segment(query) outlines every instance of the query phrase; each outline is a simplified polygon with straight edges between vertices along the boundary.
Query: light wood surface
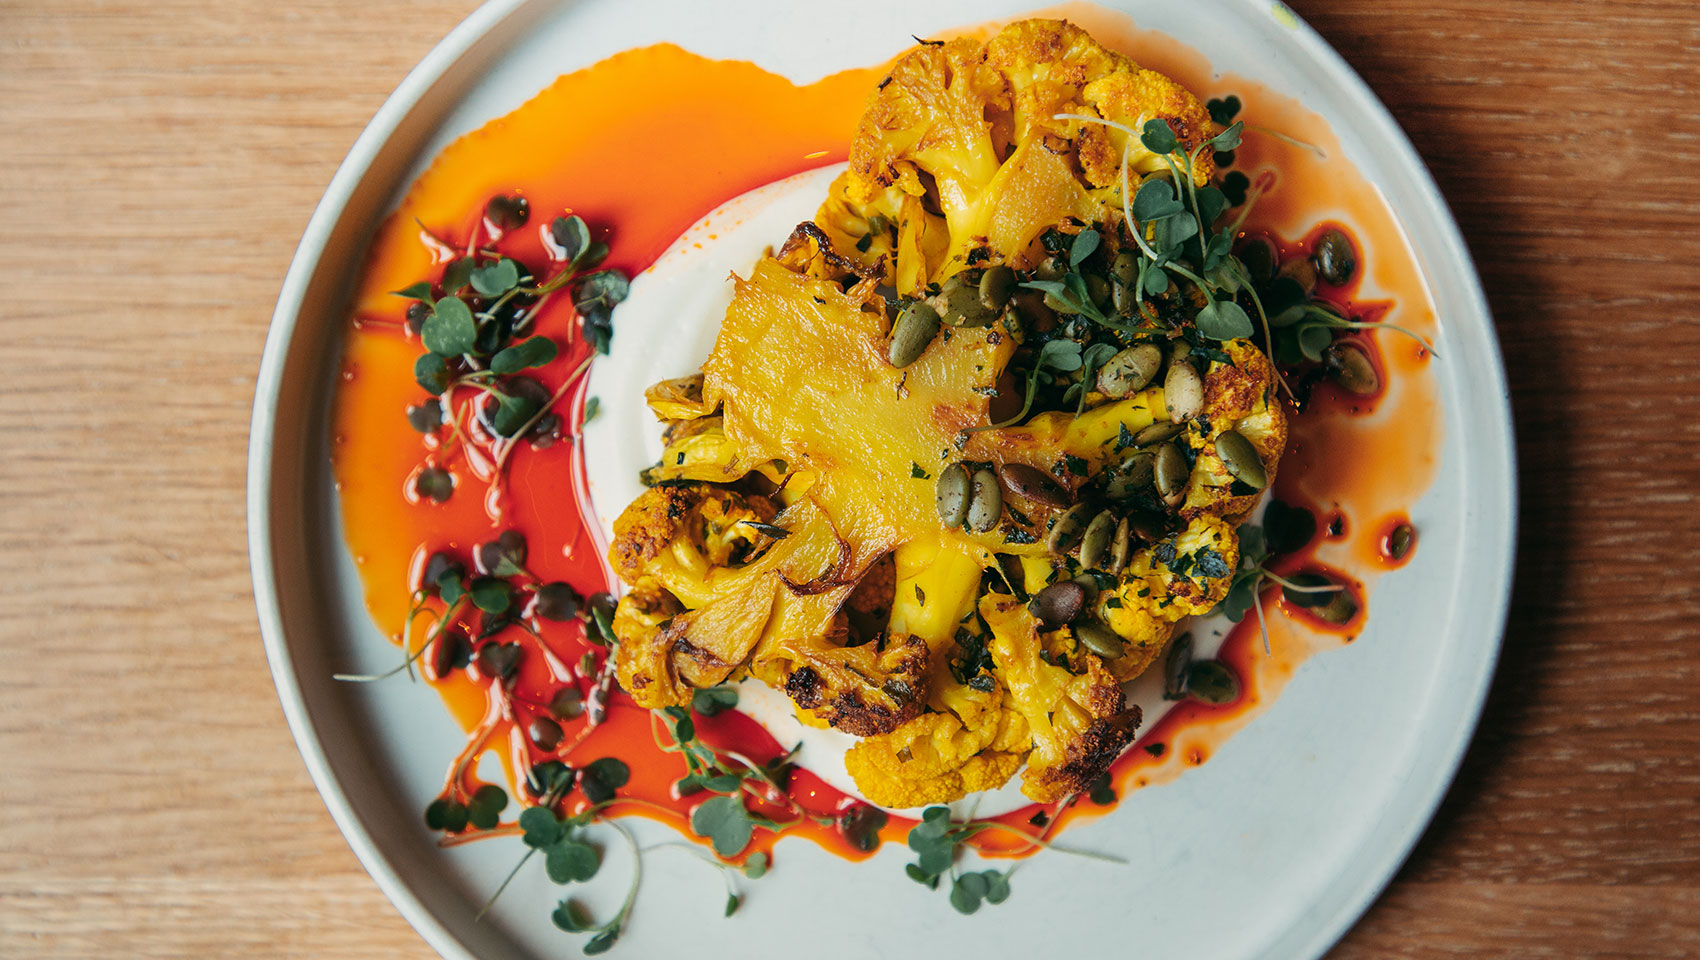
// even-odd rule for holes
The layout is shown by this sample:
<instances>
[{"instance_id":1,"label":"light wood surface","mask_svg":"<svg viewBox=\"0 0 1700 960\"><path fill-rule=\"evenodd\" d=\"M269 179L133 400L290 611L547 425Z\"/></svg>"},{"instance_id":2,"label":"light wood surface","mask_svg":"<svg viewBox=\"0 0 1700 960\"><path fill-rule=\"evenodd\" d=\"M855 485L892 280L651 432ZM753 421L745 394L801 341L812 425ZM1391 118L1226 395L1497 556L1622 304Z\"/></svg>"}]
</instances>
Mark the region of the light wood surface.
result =
<instances>
[{"instance_id":1,"label":"light wood surface","mask_svg":"<svg viewBox=\"0 0 1700 960\"><path fill-rule=\"evenodd\" d=\"M474 4L469 0L0 1L0 261L9 280L0 308L0 935L2 957L425 957L431 955L359 867L313 790L283 722L258 639L244 543L244 456L254 377L274 297L305 222L349 144L406 70ZM1293 3L1366 77L1414 138L1456 211L1480 265L1508 357L1522 463L1523 530L1510 636L1480 735L1445 806L1398 880L1336 951L1335 957L1682 957L1700 954L1700 456L1700 10L1689 0L1459 3L1454 0L1314 0Z\"/></svg>"}]
</instances>

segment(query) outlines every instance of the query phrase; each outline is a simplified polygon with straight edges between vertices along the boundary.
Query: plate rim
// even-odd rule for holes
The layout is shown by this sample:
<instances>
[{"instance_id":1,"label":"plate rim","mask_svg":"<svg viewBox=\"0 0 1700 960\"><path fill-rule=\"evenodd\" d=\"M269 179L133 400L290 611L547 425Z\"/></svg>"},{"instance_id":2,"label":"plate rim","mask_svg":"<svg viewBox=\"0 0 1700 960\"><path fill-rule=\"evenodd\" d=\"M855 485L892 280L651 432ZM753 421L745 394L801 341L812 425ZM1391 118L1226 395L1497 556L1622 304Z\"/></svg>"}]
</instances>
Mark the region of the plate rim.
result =
<instances>
[{"instance_id":1,"label":"plate rim","mask_svg":"<svg viewBox=\"0 0 1700 960\"><path fill-rule=\"evenodd\" d=\"M434 950L452 960L477 960L476 955L441 920L397 870L355 810L320 740L322 733L307 704L286 637L276 559L279 536L272 510L279 403L289 351L295 340L309 286L319 270L326 244L379 155L420 101L486 37L535 0L486 0L443 37L402 79L355 140L326 187L291 258L268 329L256 382L247 460L246 505L250 570L262 642L286 721L311 778L345 841L391 903ZM1327 918L1315 922L1299 956L1319 958L1342 939L1386 889L1431 825L1473 742L1503 651L1514 579L1520 514L1516 435L1500 341L1476 262L1430 169L1392 113L1348 61L1306 21L1278 0L1229 0L1250 17L1270 17L1291 30L1302 49L1346 81L1346 92L1361 103L1377 128L1374 140L1392 149L1394 163L1406 166L1444 254L1468 270L1468 290L1457 291L1488 324L1491 368L1498 372L1500 390L1489 393L1495 403L1478 421L1505 454L1505 469L1493 493L1505 508L1506 543L1490 569L1499 579L1492 592L1492 638L1473 667L1472 683L1439 762L1430 765L1427 789L1395 839L1381 843L1383 858Z\"/></svg>"}]
</instances>

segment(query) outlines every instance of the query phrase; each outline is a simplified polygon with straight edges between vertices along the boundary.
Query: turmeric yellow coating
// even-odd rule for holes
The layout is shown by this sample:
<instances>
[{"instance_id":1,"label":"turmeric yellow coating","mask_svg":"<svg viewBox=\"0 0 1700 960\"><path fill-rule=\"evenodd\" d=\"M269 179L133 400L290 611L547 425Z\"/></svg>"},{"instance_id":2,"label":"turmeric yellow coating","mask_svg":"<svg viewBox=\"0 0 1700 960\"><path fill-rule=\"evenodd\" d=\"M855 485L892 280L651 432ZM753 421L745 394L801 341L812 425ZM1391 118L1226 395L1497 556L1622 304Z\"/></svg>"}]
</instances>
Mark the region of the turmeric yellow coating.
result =
<instances>
[{"instance_id":1,"label":"turmeric yellow coating","mask_svg":"<svg viewBox=\"0 0 1700 960\"><path fill-rule=\"evenodd\" d=\"M1272 482L1287 435L1273 367L1253 343L1230 340L1198 362L1204 404L1173 438L1189 462L1184 494L1167 499L1164 531L1139 541L1085 610L1126 644L1119 657L1090 653L1068 625L1048 629L1025 605L1028 595L1081 574L1081 562L1045 543L1064 508L1007 490L999 526L977 531L940 523L937 480L951 464L1026 465L1050 477L1068 502L1104 502L1103 479L1141 456L1127 438L1178 418L1160 378L1114 398L1082 381L1079 409L1046 408L1016 426L988 427L1023 333L1002 323L952 327L901 368L887 356L896 313L887 297L938 297L939 282L998 263L1026 271L1045 259L1044 234L1121 223L1123 163L1131 180L1171 168L1126 131L1163 118L1187 152L1216 133L1203 105L1179 84L1103 47L1068 22L1028 19L982 43L966 38L916 47L871 96L843 173L814 217L735 283L735 296L701 373L651 386L645 399L665 426L666 454L645 476L653 484L617 521L609 561L631 588L614 616L618 680L643 707L688 704L693 689L749 675L789 694L806 720L857 736L844 761L867 799L890 808L927 805L1002 786L1021 770L1023 792L1045 802L1083 791L1131 741L1140 718L1119 687L1159 657L1180 619L1210 611L1226 594L1239 554L1234 528L1260 492L1237 482L1215 447L1227 429L1247 439ZM1193 170L1200 185L1213 175L1208 149Z\"/></svg>"}]
</instances>

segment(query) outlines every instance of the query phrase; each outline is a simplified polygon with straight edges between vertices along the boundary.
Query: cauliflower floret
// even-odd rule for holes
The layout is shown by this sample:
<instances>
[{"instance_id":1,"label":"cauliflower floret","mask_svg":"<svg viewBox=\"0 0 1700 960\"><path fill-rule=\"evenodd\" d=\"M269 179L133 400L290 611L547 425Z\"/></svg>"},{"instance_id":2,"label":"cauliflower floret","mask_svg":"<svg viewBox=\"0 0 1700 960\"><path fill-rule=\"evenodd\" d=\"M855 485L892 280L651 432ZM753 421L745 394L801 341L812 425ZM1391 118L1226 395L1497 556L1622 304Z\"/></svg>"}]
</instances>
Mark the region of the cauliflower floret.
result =
<instances>
[{"instance_id":1,"label":"cauliflower floret","mask_svg":"<svg viewBox=\"0 0 1700 960\"><path fill-rule=\"evenodd\" d=\"M1273 484L1287 438L1287 421L1280 404L1275 402L1276 372L1265 354L1249 341L1237 340L1221 344L1231 363L1212 362L1205 376L1205 408L1197 423L1208 426L1206 430L1189 430L1186 441L1198 452L1181 509L1182 517L1194 517L1205 513L1232 518L1242 517L1254 506L1262 490ZM1237 483L1217 452L1216 439L1230 428L1248 440L1257 453L1267 478L1262 489L1249 489Z\"/></svg>"},{"instance_id":2,"label":"cauliflower floret","mask_svg":"<svg viewBox=\"0 0 1700 960\"><path fill-rule=\"evenodd\" d=\"M1226 595L1240 558L1235 526L1220 517L1206 514L1192 518L1184 529L1168 539L1135 552L1116 587L1101 592L1094 612L1126 642L1125 654L1109 663L1113 674L1124 681L1140 674L1155 661L1172 635L1176 623L1185 617L1204 614L1215 607Z\"/></svg>"},{"instance_id":3,"label":"cauliflower floret","mask_svg":"<svg viewBox=\"0 0 1700 960\"><path fill-rule=\"evenodd\" d=\"M688 603L687 590L677 589L683 580L701 580L711 568L726 566L749 552L766 537L753 523L769 523L777 512L769 500L703 484L654 486L628 505L615 522L609 560L616 573L629 584L646 575L659 576Z\"/></svg>"},{"instance_id":4,"label":"cauliflower floret","mask_svg":"<svg viewBox=\"0 0 1700 960\"><path fill-rule=\"evenodd\" d=\"M1152 118L1167 120L1188 152L1216 132L1203 104L1181 85L1101 46L1085 32L1064 21L1034 19L1014 23L983 45L968 37L919 47L899 61L870 102L852 146L849 171L817 217L839 238L855 240L874 234L875 216L900 226L896 244L868 242L865 260L885 259L899 293L907 294L962 268L971 250L989 248L995 259L1018 261L1042 231L1065 220L1100 221L1116 219L1124 147L1133 173L1166 172L1168 163L1117 127L1056 117L1059 113L1096 117L1135 131ZM915 198L949 229L943 257L924 253L940 247L935 221L917 217L907 198ZM1206 150L1193 169L1198 185L1206 184L1215 170ZM918 226L906 258L902 224Z\"/></svg>"},{"instance_id":5,"label":"cauliflower floret","mask_svg":"<svg viewBox=\"0 0 1700 960\"><path fill-rule=\"evenodd\" d=\"M857 646L842 646L848 632L841 618L838 629L831 635L783 641L764 653L760 663L752 666L752 674L786 693L800 707L838 730L860 737L874 736L891 731L918 713L925 694L929 653L926 643L915 637L904 635L880 637Z\"/></svg>"},{"instance_id":6,"label":"cauliflower floret","mask_svg":"<svg viewBox=\"0 0 1700 960\"><path fill-rule=\"evenodd\" d=\"M691 687L680 679L672 661L672 650L660 639L665 624L683 610L678 601L653 578L643 578L633 583L629 592L619 602L612 620L612 630L621 639L615 649L616 674L621 685L641 707L653 709L689 703L691 696Z\"/></svg>"},{"instance_id":7,"label":"cauliflower floret","mask_svg":"<svg viewBox=\"0 0 1700 960\"><path fill-rule=\"evenodd\" d=\"M1022 603L1009 596L990 594L981 600L980 613L992 631L991 652L998 673L1008 688L1011 706L1023 716L1031 733L1032 750L1023 777L1023 794L1041 802L1051 802L1084 790L1105 771L1132 739L1142 716L1137 706L1129 707L1119 683L1097 656L1083 651L1062 659L1048 653L1038 622Z\"/></svg>"},{"instance_id":8,"label":"cauliflower floret","mask_svg":"<svg viewBox=\"0 0 1700 960\"><path fill-rule=\"evenodd\" d=\"M1019 769L1028 745L1026 721L1020 714L1004 708L1002 687L982 692L959 685L947 685L945 698L952 708L917 716L888 734L861 740L846 753L845 764L864 797L883 806L900 808L950 802L971 792L999 788Z\"/></svg>"}]
</instances>

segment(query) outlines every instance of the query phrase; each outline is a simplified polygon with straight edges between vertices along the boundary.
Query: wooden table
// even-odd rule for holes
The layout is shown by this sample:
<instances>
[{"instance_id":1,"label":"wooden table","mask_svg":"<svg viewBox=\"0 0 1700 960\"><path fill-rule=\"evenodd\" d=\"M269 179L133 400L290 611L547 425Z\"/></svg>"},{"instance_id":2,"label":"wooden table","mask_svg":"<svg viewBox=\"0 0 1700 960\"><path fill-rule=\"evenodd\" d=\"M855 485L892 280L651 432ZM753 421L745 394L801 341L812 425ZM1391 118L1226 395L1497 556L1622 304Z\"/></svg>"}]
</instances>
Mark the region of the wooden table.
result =
<instances>
[{"instance_id":1,"label":"wooden table","mask_svg":"<svg viewBox=\"0 0 1700 960\"><path fill-rule=\"evenodd\" d=\"M0 261L8 280L0 316L0 813L0 957L428 957L428 949L381 896L333 827L288 736L259 645L245 549L244 457L255 372L276 291L310 211L353 138L407 69L474 4L472 0L0 0ZM1385 98L1433 168L1468 235L1499 323L1513 390L1522 465L1523 536L1506 653L1479 736L1449 799L1399 879L1337 950L1336 956L1678 957L1700 955L1700 456L1700 8L1688 0L1463 3L1458 0L1315 0L1296 4Z\"/></svg>"}]
</instances>

